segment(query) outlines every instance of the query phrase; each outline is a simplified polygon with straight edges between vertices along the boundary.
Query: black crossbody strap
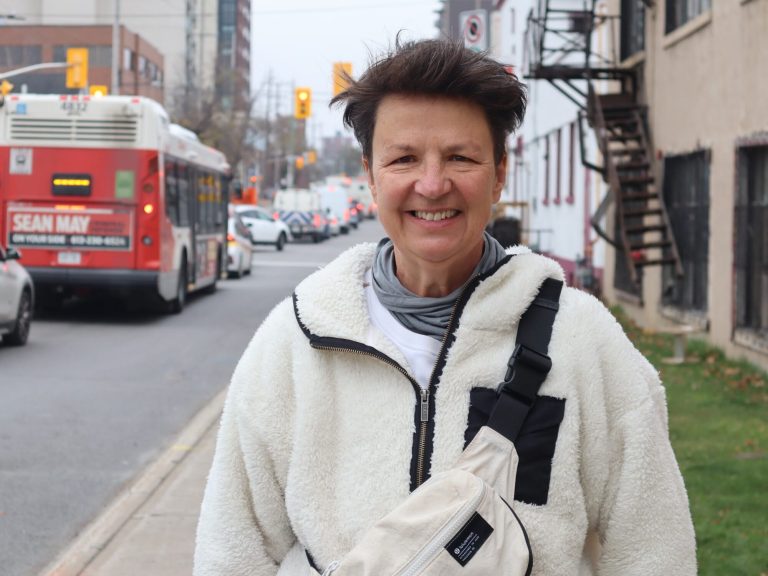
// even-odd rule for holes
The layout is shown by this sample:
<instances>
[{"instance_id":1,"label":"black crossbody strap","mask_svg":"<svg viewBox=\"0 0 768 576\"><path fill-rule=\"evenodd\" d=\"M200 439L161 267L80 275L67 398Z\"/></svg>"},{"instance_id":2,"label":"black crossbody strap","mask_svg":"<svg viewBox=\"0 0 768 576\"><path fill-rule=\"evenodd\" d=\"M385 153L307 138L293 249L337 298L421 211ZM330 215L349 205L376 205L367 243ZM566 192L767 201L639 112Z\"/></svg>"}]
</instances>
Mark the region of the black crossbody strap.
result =
<instances>
[{"instance_id":1,"label":"black crossbody strap","mask_svg":"<svg viewBox=\"0 0 768 576\"><path fill-rule=\"evenodd\" d=\"M515 349L508 362L508 369L504 379L497 388L498 397L487 424L513 442L516 440L524 421L536 400L540 388L547 376L551 367L551 360L547 353L555 317L559 306L559 298L563 282L549 278L542 283L537 296L521 317L518 329Z\"/></svg>"}]
</instances>

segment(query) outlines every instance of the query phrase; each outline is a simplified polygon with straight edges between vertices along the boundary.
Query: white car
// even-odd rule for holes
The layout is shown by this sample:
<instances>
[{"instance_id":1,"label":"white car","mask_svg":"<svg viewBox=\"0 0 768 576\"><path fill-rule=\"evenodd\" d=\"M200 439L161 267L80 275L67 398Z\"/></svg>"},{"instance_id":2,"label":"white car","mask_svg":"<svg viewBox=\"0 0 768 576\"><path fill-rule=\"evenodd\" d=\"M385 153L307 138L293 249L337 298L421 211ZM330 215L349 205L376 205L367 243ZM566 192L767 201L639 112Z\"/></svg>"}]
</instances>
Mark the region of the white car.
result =
<instances>
[{"instance_id":1,"label":"white car","mask_svg":"<svg viewBox=\"0 0 768 576\"><path fill-rule=\"evenodd\" d=\"M239 205L235 208L237 213L250 231L253 244L263 244L274 245L278 251L283 250L284 245L291 239L291 235L288 225L278 218L276 218L266 210L256 205Z\"/></svg>"},{"instance_id":2,"label":"white car","mask_svg":"<svg viewBox=\"0 0 768 576\"><path fill-rule=\"evenodd\" d=\"M32 280L28 273L18 261L21 255L15 248L4 249L0 245L0 333L4 344L20 346L26 343L29 335L34 304L34 289Z\"/></svg>"},{"instance_id":3,"label":"white car","mask_svg":"<svg viewBox=\"0 0 768 576\"><path fill-rule=\"evenodd\" d=\"M250 274L251 272L253 250L250 231L239 216L234 210L230 210L230 215L228 221L227 244L227 271L229 277L240 278L245 274Z\"/></svg>"}]
</instances>

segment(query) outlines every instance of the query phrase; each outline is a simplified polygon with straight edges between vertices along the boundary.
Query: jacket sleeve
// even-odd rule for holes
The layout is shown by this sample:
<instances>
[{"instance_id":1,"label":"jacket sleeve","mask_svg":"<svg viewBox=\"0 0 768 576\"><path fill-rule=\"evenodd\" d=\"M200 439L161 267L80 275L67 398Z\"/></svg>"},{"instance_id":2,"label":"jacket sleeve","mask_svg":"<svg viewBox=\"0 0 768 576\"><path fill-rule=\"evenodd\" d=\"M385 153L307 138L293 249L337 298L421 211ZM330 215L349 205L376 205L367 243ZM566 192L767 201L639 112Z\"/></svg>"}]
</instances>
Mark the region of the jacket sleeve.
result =
<instances>
[{"instance_id":1,"label":"jacket sleeve","mask_svg":"<svg viewBox=\"0 0 768 576\"><path fill-rule=\"evenodd\" d=\"M590 459L594 462L601 461L605 468L597 510L597 529L601 546L596 572L601 576L647 576L653 574L674 574L678 576L694 576L696 572L695 536L685 487L669 438L665 391L654 368L634 347L613 318L607 319L598 350L600 350L605 401L603 417L606 424L604 441L598 444L605 450L602 458Z\"/></svg>"},{"instance_id":2,"label":"jacket sleeve","mask_svg":"<svg viewBox=\"0 0 768 576\"><path fill-rule=\"evenodd\" d=\"M278 571L278 565L295 541L286 513L284 495L285 462L290 449L283 442L289 443L292 417L290 386L286 374L289 370L281 370L276 366L275 357L289 362L290 346L282 334L286 329L280 304L259 329L237 366L225 402L213 461L205 491L198 525L194 562L194 576L274 576Z\"/></svg>"}]
</instances>

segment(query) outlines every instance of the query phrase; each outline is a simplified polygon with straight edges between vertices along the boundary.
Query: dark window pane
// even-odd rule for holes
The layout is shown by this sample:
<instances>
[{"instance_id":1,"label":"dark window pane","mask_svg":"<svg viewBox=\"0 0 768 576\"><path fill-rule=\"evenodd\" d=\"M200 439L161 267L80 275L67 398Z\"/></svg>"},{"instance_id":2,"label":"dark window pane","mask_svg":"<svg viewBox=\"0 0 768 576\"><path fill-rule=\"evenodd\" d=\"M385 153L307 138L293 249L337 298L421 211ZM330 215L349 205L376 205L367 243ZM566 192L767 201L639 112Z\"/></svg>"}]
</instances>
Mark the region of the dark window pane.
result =
<instances>
[{"instance_id":1,"label":"dark window pane","mask_svg":"<svg viewBox=\"0 0 768 576\"><path fill-rule=\"evenodd\" d=\"M709 167L708 154L703 151L691 154L665 158L663 188L664 200L677 246L683 270L683 277L678 277L671 266L663 269L663 286L662 303L683 309L703 311L707 309L709 227Z\"/></svg>"}]
</instances>

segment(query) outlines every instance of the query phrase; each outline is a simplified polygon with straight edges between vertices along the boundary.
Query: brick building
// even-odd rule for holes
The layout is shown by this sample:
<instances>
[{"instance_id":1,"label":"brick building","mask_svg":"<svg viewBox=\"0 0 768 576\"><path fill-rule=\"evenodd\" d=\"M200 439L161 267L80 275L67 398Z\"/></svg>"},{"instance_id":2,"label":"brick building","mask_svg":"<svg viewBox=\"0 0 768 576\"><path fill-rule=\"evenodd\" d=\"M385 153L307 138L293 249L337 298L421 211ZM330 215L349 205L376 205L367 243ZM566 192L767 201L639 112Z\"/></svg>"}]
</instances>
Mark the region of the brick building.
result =
<instances>
[{"instance_id":1,"label":"brick building","mask_svg":"<svg viewBox=\"0 0 768 576\"><path fill-rule=\"evenodd\" d=\"M72 26L60 25L26 25L22 26L4 26L0 41L0 73L40 63L66 62L67 48L89 48L89 84L111 86L112 62L112 27L105 25ZM121 94L146 96L162 103L164 99L164 59L162 54L144 38L122 25L120 32L119 85ZM32 72L10 78L19 91L25 86L27 91L33 93L76 93L77 90L67 89L65 83L66 70L62 68Z\"/></svg>"}]
</instances>

